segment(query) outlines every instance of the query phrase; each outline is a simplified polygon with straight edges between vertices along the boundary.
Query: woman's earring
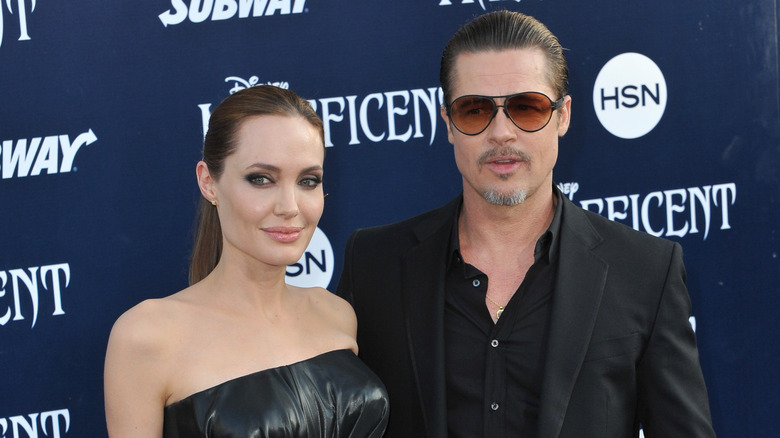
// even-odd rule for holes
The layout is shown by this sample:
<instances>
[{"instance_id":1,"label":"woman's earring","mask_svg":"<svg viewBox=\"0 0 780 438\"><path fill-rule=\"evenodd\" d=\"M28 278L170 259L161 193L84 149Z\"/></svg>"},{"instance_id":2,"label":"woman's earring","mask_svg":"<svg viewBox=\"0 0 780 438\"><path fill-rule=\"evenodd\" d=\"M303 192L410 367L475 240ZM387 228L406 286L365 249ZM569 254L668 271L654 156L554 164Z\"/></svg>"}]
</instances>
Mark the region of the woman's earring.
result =
<instances>
[{"instance_id":1,"label":"woman's earring","mask_svg":"<svg viewBox=\"0 0 780 438\"><path fill-rule=\"evenodd\" d=\"M216 200L212 200L211 203L213 206L217 206L217 204Z\"/></svg>"}]
</instances>

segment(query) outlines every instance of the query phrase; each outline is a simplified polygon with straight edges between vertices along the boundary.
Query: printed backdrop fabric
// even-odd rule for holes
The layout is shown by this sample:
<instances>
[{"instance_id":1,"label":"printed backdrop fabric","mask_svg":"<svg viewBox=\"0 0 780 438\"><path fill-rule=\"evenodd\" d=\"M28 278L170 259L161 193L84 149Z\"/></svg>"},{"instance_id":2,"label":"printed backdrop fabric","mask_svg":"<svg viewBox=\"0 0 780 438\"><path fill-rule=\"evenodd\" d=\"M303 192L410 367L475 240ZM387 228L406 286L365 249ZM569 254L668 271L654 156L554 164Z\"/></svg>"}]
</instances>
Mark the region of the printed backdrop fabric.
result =
<instances>
[{"instance_id":1,"label":"printed backdrop fabric","mask_svg":"<svg viewBox=\"0 0 780 438\"><path fill-rule=\"evenodd\" d=\"M198 192L194 173L209 112L230 93L247 86L269 83L291 88L309 100L325 121L327 145L325 191L329 193L320 229L303 259L288 269L289 282L336 287L345 240L354 228L396 221L442 204L459 192L461 182L439 111L438 64L445 42L460 25L484 11L506 8L533 15L545 22L566 47L571 71L572 125L562 142L554 179L575 203L640 230L682 243L703 371L708 384L715 430L722 436L777 437L776 408L780 404L778 312L780 308L779 250L780 141L776 0L687 2L664 0L649 2L554 0L341 0L175 0L92 2L5 0L0 7L0 323L0 437L105 437L102 383L104 349L112 323L125 310L144 299L165 296L184 287Z\"/></svg>"}]
</instances>

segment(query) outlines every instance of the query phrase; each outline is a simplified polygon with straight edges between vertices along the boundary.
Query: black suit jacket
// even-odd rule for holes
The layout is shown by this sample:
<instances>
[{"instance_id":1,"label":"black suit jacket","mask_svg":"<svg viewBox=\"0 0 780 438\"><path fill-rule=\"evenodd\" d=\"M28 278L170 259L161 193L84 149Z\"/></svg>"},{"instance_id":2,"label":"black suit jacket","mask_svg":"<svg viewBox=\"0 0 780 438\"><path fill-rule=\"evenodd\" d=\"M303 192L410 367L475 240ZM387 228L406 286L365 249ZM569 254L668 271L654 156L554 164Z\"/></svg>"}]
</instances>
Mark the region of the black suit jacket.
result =
<instances>
[{"instance_id":1,"label":"black suit jacket","mask_svg":"<svg viewBox=\"0 0 780 438\"><path fill-rule=\"evenodd\" d=\"M538 422L538 437L636 437L641 422L646 437L713 437L707 394L698 359L695 337L689 322L690 306L680 245L656 238L582 209L563 199L559 264L554 290ZM390 395L390 421L386 437L447 437L443 332L445 264L452 221L460 202L459 197L443 207L399 223L354 231L348 242L337 294L351 302L357 314L360 356L384 382Z\"/></svg>"}]
</instances>

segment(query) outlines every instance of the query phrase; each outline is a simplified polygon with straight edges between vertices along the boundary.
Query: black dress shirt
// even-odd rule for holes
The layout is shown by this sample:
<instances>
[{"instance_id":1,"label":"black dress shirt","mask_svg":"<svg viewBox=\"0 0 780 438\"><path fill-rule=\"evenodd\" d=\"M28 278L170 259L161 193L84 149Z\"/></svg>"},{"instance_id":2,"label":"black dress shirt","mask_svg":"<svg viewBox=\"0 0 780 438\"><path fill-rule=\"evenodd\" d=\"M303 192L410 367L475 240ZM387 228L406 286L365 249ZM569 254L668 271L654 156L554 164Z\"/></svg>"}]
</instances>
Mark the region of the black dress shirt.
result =
<instances>
[{"instance_id":1,"label":"black dress shirt","mask_svg":"<svg viewBox=\"0 0 780 438\"><path fill-rule=\"evenodd\" d=\"M485 303L485 297L488 287L488 277L477 268L463 261L459 248L457 215L453 220L445 288L446 294L444 323L445 333L447 419L449 437L536 437L541 385L548 332L553 289L558 257L558 239L561 220L560 191L553 189L558 200L552 223L536 243L533 263L495 325Z\"/></svg>"}]
</instances>

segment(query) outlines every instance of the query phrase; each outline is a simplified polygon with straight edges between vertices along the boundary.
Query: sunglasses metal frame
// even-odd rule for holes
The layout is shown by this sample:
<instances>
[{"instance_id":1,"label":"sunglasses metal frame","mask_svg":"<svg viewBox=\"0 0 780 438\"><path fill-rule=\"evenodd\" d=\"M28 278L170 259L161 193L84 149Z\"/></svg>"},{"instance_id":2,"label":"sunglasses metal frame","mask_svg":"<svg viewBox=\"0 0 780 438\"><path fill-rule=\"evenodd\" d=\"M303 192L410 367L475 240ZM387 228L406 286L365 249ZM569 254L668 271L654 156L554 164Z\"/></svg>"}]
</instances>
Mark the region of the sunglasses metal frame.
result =
<instances>
[{"instance_id":1,"label":"sunglasses metal frame","mask_svg":"<svg viewBox=\"0 0 780 438\"><path fill-rule=\"evenodd\" d=\"M480 134L488 128L496 116L499 107L503 108L503 110L508 119L519 129L525 132L537 132L547 126L552 117L552 113L561 107L564 101L564 97L554 101L545 94L540 92L532 91L516 93L510 95L496 96L477 95L473 94L460 96L453 100L446 108L446 112L449 119L452 124L457 130L465 135L475 136ZM517 122L510 116L506 108L506 102L510 99L517 96L532 94L543 96L550 102L550 113L545 123L540 128L532 130L525 129L519 126ZM459 128L452 118L452 107L459 99L473 97L489 99L493 102L494 107L493 112L485 126L479 131L475 133L468 133ZM499 98L504 98L504 103L500 105L495 102Z\"/></svg>"}]
</instances>

